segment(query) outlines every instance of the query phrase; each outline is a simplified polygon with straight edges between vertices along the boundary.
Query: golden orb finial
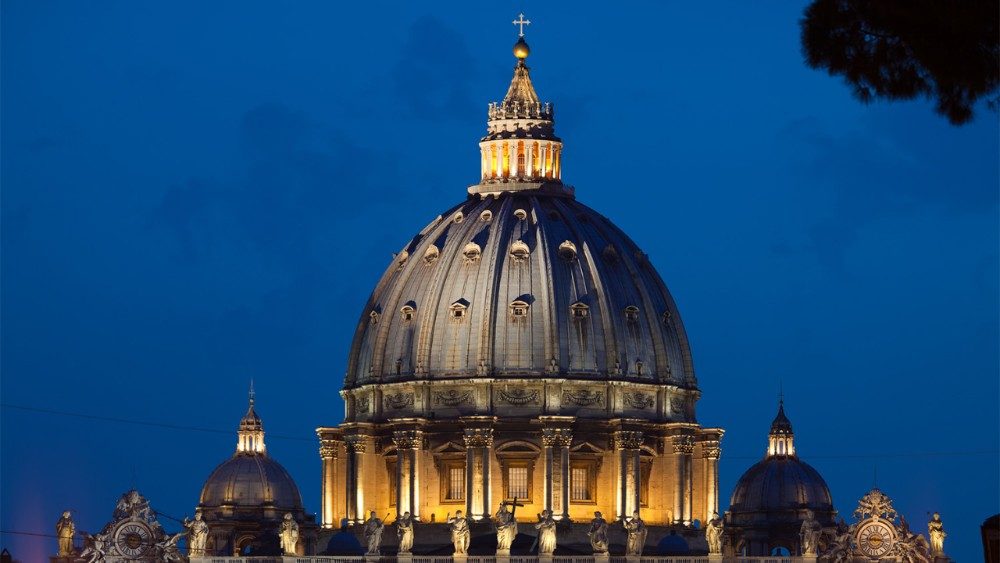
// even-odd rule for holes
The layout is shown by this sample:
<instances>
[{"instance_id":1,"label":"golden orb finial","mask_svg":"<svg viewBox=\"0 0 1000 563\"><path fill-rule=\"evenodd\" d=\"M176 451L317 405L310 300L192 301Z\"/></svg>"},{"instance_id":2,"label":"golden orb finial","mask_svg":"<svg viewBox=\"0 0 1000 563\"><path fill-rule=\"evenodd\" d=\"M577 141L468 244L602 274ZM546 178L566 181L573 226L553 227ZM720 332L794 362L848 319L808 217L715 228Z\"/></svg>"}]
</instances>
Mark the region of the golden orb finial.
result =
<instances>
[{"instance_id":1,"label":"golden orb finial","mask_svg":"<svg viewBox=\"0 0 1000 563\"><path fill-rule=\"evenodd\" d=\"M528 45L522 36L515 44L513 48L513 53L516 58L520 60L524 60L528 57L530 53L530 49Z\"/></svg>"}]
</instances>

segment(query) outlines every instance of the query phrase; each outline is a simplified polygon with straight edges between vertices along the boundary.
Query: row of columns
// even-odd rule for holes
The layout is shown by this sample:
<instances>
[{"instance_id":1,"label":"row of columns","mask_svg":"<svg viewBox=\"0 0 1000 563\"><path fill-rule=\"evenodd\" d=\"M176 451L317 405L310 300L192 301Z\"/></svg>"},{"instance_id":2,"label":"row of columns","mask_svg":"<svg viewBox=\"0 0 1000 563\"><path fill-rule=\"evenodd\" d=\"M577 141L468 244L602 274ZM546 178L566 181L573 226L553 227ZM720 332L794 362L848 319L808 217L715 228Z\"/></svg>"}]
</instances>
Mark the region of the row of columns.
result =
<instances>
[{"instance_id":1,"label":"row of columns","mask_svg":"<svg viewBox=\"0 0 1000 563\"><path fill-rule=\"evenodd\" d=\"M616 510L618 518L630 517L634 511L639 509L641 502L641 463L640 452L643 441L643 432L634 430L622 431L616 431L613 435L613 443L618 459L618 485Z\"/></svg>"},{"instance_id":2,"label":"row of columns","mask_svg":"<svg viewBox=\"0 0 1000 563\"><path fill-rule=\"evenodd\" d=\"M466 484L466 514L475 520L479 520L490 516L492 505L490 479L490 472L493 442L493 429L489 427L475 427L464 429L464 443L466 447L466 466L465 470Z\"/></svg>"},{"instance_id":3,"label":"row of columns","mask_svg":"<svg viewBox=\"0 0 1000 563\"><path fill-rule=\"evenodd\" d=\"M543 428L542 440L544 451L544 469L545 475L543 508L552 512L554 519L569 519L570 483L570 473L569 450L572 443L572 431L567 427ZM557 484L559 488L558 504L554 502L554 491ZM558 449L558 478L554 467L555 465L556 449Z\"/></svg>"},{"instance_id":4,"label":"row of columns","mask_svg":"<svg viewBox=\"0 0 1000 563\"><path fill-rule=\"evenodd\" d=\"M360 479L365 474L364 455L372 438L363 435L348 435L341 441L328 438L321 439L320 455L323 462L322 523L324 527L338 527L335 493L340 477L338 467L339 445L343 443L345 452L344 501L348 522L361 522L366 518L364 492ZM476 520L490 517L493 506L490 468L493 455L493 428L485 421L464 428L464 444L466 448L466 513ZM543 507L551 511L555 518L569 519L570 489L570 448L573 437L571 429L565 425L543 427L542 434L544 465ZM612 441L616 454L616 517L629 517L641 505L641 449L644 438L643 432L636 430L621 430L613 432ZM396 489L393 493L399 513L410 512L416 520L420 520L420 471L423 434L422 430L400 430L394 432L392 438L397 448ZM674 456L675 491L673 509L673 524L691 525L693 518L693 469L694 437L689 435L667 437ZM705 477L703 496L708 519L718 511L718 463L721 453L718 440L707 440L702 445L702 465Z\"/></svg>"},{"instance_id":5,"label":"row of columns","mask_svg":"<svg viewBox=\"0 0 1000 563\"><path fill-rule=\"evenodd\" d=\"M481 175L483 180L498 178L550 178L559 179L561 175L561 143L549 141L541 141L512 139L505 141L495 141L484 143L481 150ZM524 164L523 168L519 165L518 152L518 143L524 143ZM536 143L538 150L538 163L534 162L534 150Z\"/></svg>"}]
</instances>

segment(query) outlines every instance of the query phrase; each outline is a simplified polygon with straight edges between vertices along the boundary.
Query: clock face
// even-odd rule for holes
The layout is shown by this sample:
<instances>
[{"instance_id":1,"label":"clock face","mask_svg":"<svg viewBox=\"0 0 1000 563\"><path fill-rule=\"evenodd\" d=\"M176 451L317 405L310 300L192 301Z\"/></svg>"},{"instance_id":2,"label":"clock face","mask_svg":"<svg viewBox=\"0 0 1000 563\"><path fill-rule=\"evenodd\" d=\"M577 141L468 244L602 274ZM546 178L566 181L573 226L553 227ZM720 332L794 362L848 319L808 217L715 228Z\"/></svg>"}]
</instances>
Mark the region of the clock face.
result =
<instances>
[{"instance_id":1,"label":"clock face","mask_svg":"<svg viewBox=\"0 0 1000 563\"><path fill-rule=\"evenodd\" d=\"M135 522L127 522L118 528L114 536L114 543L120 553L127 557L140 557L148 550L151 544L152 534L148 527L141 523Z\"/></svg>"},{"instance_id":2,"label":"clock face","mask_svg":"<svg viewBox=\"0 0 1000 563\"><path fill-rule=\"evenodd\" d=\"M894 532L890 526L885 522L881 521L872 521L862 526L858 532L857 541L859 549L867 556L873 558L879 558L889 552L894 542L895 536Z\"/></svg>"}]
</instances>

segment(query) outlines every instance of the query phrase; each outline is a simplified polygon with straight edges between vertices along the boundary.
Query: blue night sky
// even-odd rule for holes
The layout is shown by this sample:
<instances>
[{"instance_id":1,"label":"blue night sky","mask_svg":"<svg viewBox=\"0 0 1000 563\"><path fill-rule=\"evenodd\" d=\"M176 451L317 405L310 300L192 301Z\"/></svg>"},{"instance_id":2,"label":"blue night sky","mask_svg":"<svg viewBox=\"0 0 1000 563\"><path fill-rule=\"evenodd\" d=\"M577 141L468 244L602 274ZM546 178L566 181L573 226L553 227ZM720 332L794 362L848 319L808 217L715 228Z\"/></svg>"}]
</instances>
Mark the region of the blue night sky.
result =
<instances>
[{"instance_id":1,"label":"blue night sky","mask_svg":"<svg viewBox=\"0 0 1000 563\"><path fill-rule=\"evenodd\" d=\"M859 104L841 80L804 66L798 26L805 3L783 1L720 3L634 2L623 6L544 3L178 2L50 2L8 0L2 3L2 491L0 529L50 533L62 509L75 509L79 529L95 531L109 519L118 495L135 484L164 515L192 514L203 480L232 451L249 381L254 379L271 452L297 479L309 511L319 511L320 464L313 429L341 421L340 387L355 323L391 255L477 180L487 101L502 99L511 75L516 29L509 23L521 10L535 23L527 31L535 86L556 107L557 133L566 141L564 175L582 201L612 219L648 253L677 300L692 343L701 390L699 422L727 429L720 472L724 507L739 475L762 455L781 383L801 456L825 475L840 513L849 515L878 472L878 484L920 531L929 511L940 510L949 533L946 549L960 561L980 559L979 523L1000 509L998 478L998 115L982 107L971 125L954 128L926 102ZM53 539L4 534L0 542L23 561L37 561L57 548ZM208 429L215 432L147 426L24 410L9 405Z\"/></svg>"}]
</instances>

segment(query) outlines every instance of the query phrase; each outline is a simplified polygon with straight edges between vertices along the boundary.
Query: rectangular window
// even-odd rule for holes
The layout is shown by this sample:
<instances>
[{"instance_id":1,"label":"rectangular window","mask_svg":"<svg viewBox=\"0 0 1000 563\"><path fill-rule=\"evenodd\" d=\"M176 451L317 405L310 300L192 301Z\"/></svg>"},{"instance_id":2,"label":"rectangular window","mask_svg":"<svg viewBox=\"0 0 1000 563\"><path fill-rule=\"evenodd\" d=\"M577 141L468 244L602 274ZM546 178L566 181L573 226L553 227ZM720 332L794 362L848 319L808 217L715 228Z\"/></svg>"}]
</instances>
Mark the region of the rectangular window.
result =
<instances>
[{"instance_id":1,"label":"rectangular window","mask_svg":"<svg viewBox=\"0 0 1000 563\"><path fill-rule=\"evenodd\" d=\"M514 466L508 468L508 498L527 499L529 495L528 478L528 468L525 466Z\"/></svg>"},{"instance_id":2,"label":"rectangular window","mask_svg":"<svg viewBox=\"0 0 1000 563\"><path fill-rule=\"evenodd\" d=\"M587 467L572 467L571 472L571 501L588 501L592 500L589 485L590 485L589 472Z\"/></svg>"},{"instance_id":3,"label":"rectangular window","mask_svg":"<svg viewBox=\"0 0 1000 563\"><path fill-rule=\"evenodd\" d=\"M456 501L465 499L465 469L461 466L450 466L447 471L447 477L446 500Z\"/></svg>"}]
</instances>

